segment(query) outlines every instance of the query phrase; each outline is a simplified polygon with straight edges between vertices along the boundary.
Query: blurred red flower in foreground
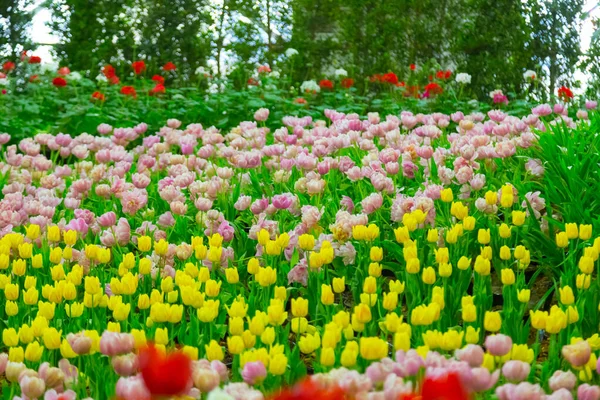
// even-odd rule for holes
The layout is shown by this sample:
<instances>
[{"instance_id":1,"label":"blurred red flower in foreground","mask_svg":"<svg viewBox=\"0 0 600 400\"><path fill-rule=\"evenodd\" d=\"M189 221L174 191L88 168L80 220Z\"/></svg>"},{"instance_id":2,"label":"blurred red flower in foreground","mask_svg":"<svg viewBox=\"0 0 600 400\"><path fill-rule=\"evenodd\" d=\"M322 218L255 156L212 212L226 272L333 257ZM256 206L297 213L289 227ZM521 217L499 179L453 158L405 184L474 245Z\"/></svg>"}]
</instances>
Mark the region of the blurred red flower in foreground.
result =
<instances>
[{"instance_id":1,"label":"blurred red flower in foreground","mask_svg":"<svg viewBox=\"0 0 600 400\"><path fill-rule=\"evenodd\" d=\"M176 70L176 68L175 64L171 62L167 62L163 67L164 72L165 71L169 71Z\"/></svg>"},{"instance_id":2,"label":"blurred red flower in foreground","mask_svg":"<svg viewBox=\"0 0 600 400\"><path fill-rule=\"evenodd\" d=\"M558 89L558 97L562 100L566 102L571 100L574 96L573 92L568 88L564 86L563 86Z\"/></svg>"},{"instance_id":3,"label":"blurred red flower in foreground","mask_svg":"<svg viewBox=\"0 0 600 400\"><path fill-rule=\"evenodd\" d=\"M160 84L164 84L165 78L159 75L154 75L152 78L152 80Z\"/></svg>"},{"instance_id":4,"label":"blurred red flower in foreground","mask_svg":"<svg viewBox=\"0 0 600 400\"><path fill-rule=\"evenodd\" d=\"M41 58L38 56L31 56L28 61L29 64L37 64L41 63Z\"/></svg>"},{"instance_id":5,"label":"blurred red flower in foreground","mask_svg":"<svg viewBox=\"0 0 600 400\"><path fill-rule=\"evenodd\" d=\"M134 71L135 74L138 75L143 72L146 68L145 62L143 60L139 60L132 63L132 67Z\"/></svg>"},{"instance_id":6,"label":"blurred red flower in foreground","mask_svg":"<svg viewBox=\"0 0 600 400\"><path fill-rule=\"evenodd\" d=\"M146 347L139 350L139 364L141 373L146 387L152 395L161 396L172 396L184 394L191 388L192 382L192 363L189 357L181 352L174 352L167 355L159 351L155 346L151 344Z\"/></svg>"},{"instance_id":7,"label":"blurred red flower in foreground","mask_svg":"<svg viewBox=\"0 0 600 400\"><path fill-rule=\"evenodd\" d=\"M95 91L92 95L92 100L105 101L105 95L98 91Z\"/></svg>"},{"instance_id":8,"label":"blurred red flower in foreground","mask_svg":"<svg viewBox=\"0 0 600 400\"><path fill-rule=\"evenodd\" d=\"M62 77L57 77L53 79L52 84L57 87L64 87L67 85L67 81Z\"/></svg>"},{"instance_id":9,"label":"blurred red flower in foreground","mask_svg":"<svg viewBox=\"0 0 600 400\"><path fill-rule=\"evenodd\" d=\"M134 97L134 98L137 97L137 94L134 87L130 86L123 86L120 91L123 95Z\"/></svg>"},{"instance_id":10,"label":"blurred red flower in foreground","mask_svg":"<svg viewBox=\"0 0 600 400\"><path fill-rule=\"evenodd\" d=\"M410 66L409 66L411 71L417 70L416 69L416 65L414 64L410 64Z\"/></svg>"},{"instance_id":11,"label":"blurred red flower in foreground","mask_svg":"<svg viewBox=\"0 0 600 400\"><path fill-rule=\"evenodd\" d=\"M457 373L449 373L440 377L428 377L422 382L421 393L417 393L409 395L404 395L398 400L470 400L471 398L461 382Z\"/></svg>"},{"instance_id":12,"label":"blurred red flower in foreground","mask_svg":"<svg viewBox=\"0 0 600 400\"><path fill-rule=\"evenodd\" d=\"M308 378L287 389L286 389L279 393L268 398L270 400L326 400L342 400L346 399L344 392L338 387L323 389L309 378Z\"/></svg>"},{"instance_id":13,"label":"blurred red flower in foreground","mask_svg":"<svg viewBox=\"0 0 600 400\"><path fill-rule=\"evenodd\" d=\"M341 85L342 87L347 89L352 87L354 84L354 79L350 78L344 78L343 80L342 78Z\"/></svg>"},{"instance_id":14,"label":"blurred red flower in foreground","mask_svg":"<svg viewBox=\"0 0 600 400\"><path fill-rule=\"evenodd\" d=\"M334 86L332 81L327 79L324 79L319 82L319 86L323 89L331 90L333 87Z\"/></svg>"},{"instance_id":15,"label":"blurred red flower in foreground","mask_svg":"<svg viewBox=\"0 0 600 400\"><path fill-rule=\"evenodd\" d=\"M6 61L3 65L3 70L7 72L8 72L14 69L16 64L10 61Z\"/></svg>"},{"instance_id":16,"label":"blurred red flower in foreground","mask_svg":"<svg viewBox=\"0 0 600 400\"><path fill-rule=\"evenodd\" d=\"M294 103L301 104L305 104L307 103L306 99L302 98L303 97L299 97L294 100Z\"/></svg>"}]
</instances>

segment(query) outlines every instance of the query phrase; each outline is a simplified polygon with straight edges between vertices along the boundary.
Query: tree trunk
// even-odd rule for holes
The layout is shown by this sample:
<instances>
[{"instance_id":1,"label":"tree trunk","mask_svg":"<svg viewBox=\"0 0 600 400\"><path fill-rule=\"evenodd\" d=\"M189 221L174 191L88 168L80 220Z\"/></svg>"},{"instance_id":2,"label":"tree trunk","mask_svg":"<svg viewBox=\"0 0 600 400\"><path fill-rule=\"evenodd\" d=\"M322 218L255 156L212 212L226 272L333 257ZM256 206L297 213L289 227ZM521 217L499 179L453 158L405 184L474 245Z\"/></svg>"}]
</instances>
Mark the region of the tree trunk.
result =
<instances>
[{"instance_id":1,"label":"tree trunk","mask_svg":"<svg viewBox=\"0 0 600 400\"><path fill-rule=\"evenodd\" d=\"M219 34L216 45L217 45L217 52L216 56L217 60L217 73L220 78L221 76L221 62L224 39L223 31L226 14L228 7L228 0L223 0L223 5L221 11L219 23Z\"/></svg>"},{"instance_id":2,"label":"tree trunk","mask_svg":"<svg viewBox=\"0 0 600 400\"><path fill-rule=\"evenodd\" d=\"M267 62L271 67L272 65L272 56L271 52L272 44L271 18L270 7L270 0L266 0L266 6L267 28L267 51L266 56Z\"/></svg>"}]
</instances>

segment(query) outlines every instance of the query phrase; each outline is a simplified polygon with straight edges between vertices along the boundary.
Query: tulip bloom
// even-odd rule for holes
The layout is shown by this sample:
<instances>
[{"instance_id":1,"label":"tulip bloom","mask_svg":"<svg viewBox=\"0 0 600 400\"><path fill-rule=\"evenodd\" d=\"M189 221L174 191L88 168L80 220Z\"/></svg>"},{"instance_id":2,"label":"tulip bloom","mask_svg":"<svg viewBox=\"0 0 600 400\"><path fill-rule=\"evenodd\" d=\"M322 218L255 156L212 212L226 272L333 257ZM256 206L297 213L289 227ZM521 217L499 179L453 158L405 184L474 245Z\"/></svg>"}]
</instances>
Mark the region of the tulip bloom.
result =
<instances>
[{"instance_id":1,"label":"tulip bloom","mask_svg":"<svg viewBox=\"0 0 600 400\"><path fill-rule=\"evenodd\" d=\"M139 353L139 364L141 373L145 384L147 388L152 395L163 396L170 396L181 395L185 393L190 389L192 382L192 363L188 356L180 352L176 352L166 355L162 354L155 346L151 344L146 347L141 349Z\"/></svg>"}]
</instances>

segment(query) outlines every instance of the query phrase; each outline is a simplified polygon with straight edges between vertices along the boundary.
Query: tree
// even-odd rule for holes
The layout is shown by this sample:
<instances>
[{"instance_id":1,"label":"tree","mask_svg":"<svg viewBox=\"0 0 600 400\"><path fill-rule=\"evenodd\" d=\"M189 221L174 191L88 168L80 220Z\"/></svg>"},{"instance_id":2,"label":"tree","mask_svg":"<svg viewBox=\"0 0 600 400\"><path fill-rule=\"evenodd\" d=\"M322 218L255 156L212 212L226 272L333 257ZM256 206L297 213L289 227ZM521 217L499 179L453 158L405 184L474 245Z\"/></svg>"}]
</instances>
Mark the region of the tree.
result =
<instances>
[{"instance_id":1,"label":"tree","mask_svg":"<svg viewBox=\"0 0 600 400\"><path fill-rule=\"evenodd\" d=\"M533 59L543 67L547 75L549 92L550 97L555 95L556 86L562 83L567 84L572 80L576 65L581 55L579 34L581 17L584 0L529 0L530 16L530 24L532 28L532 47Z\"/></svg>"},{"instance_id":2,"label":"tree","mask_svg":"<svg viewBox=\"0 0 600 400\"><path fill-rule=\"evenodd\" d=\"M527 24L522 0L479 0L468 2L467 12L460 22L463 26L462 33L453 48L452 53L458 56L458 65L460 70L469 73L472 77L472 87L479 96L486 96L488 91L498 88L507 91L520 92L523 81L522 75L525 70L532 68L529 30Z\"/></svg>"},{"instance_id":3,"label":"tree","mask_svg":"<svg viewBox=\"0 0 600 400\"><path fill-rule=\"evenodd\" d=\"M63 64L68 65L71 69L85 71L98 71L100 67L108 63L119 64L130 61L133 57L134 39L131 22L128 16L133 8L132 0L104 0L100 1L88 0L49 0L46 5L52 12L51 28L61 41L54 48L56 54Z\"/></svg>"},{"instance_id":4,"label":"tree","mask_svg":"<svg viewBox=\"0 0 600 400\"><path fill-rule=\"evenodd\" d=\"M591 39L590 45L583 58L581 64L583 71L588 75L588 79L586 91L586 95L590 98L598 98L600 95L600 20L596 19L593 21L595 32Z\"/></svg>"},{"instance_id":5,"label":"tree","mask_svg":"<svg viewBox=\"0 0 600 400\"><path fill-rule=\"evenodd\" d=\"M13 59L17 59L22 51L30 49L31 45L31 39L28 30L30 29L33 15L32 4L32 0L0 0L0 56L4 56Z\"/></svg>"},{"instance_id":6,"label":"tree","mask_svg":"<svg viewBox=\"0 0 600 400\"><path fill-rule=\"evenodd\" d=\"M202 0L137 0L136 7L142 11L136 28L139 32L140 42L137 57L143 58L152 66L158 68L167 62L175 62L179 74L189 78L197 67L205 64L210 54L211 36L207 35L208 29L212 22L207 2Z\"/></svg>"}]
</instances>

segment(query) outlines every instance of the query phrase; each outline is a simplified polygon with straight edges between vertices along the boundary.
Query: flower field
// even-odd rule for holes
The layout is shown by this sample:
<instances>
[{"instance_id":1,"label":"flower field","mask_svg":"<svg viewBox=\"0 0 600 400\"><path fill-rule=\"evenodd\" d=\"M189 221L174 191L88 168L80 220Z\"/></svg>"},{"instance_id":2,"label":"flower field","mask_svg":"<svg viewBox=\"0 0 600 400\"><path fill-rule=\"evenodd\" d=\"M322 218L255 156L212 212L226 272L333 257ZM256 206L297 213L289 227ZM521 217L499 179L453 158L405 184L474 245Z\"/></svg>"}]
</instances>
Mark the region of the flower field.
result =
<instances>
[{"instance_id":1,"label":"flower field","mask_svg":"<svg viewBox=\"0 0 600 400\"><path fill-rule=\"evenodd\" d=\"M155 131L143 122L132 127L115 127L103 122L88 134L40 133L17 141L2 133L0 224L0 382L3 399L155 399L159 398L278 399L600 399L600 306L599 261L600 120L594 100L571 108L573 94L561 88L562 103L538 105L521 113L493 109L487 112L360 114L326 109L318 117L290 115L275 120L267 108L255 109L254 118L226 130L172 119ZM501 91L492 94L497 108L509 102ZM134 86L122 86L119 94L136 99Z\"/></svg>"}]
</instances>

